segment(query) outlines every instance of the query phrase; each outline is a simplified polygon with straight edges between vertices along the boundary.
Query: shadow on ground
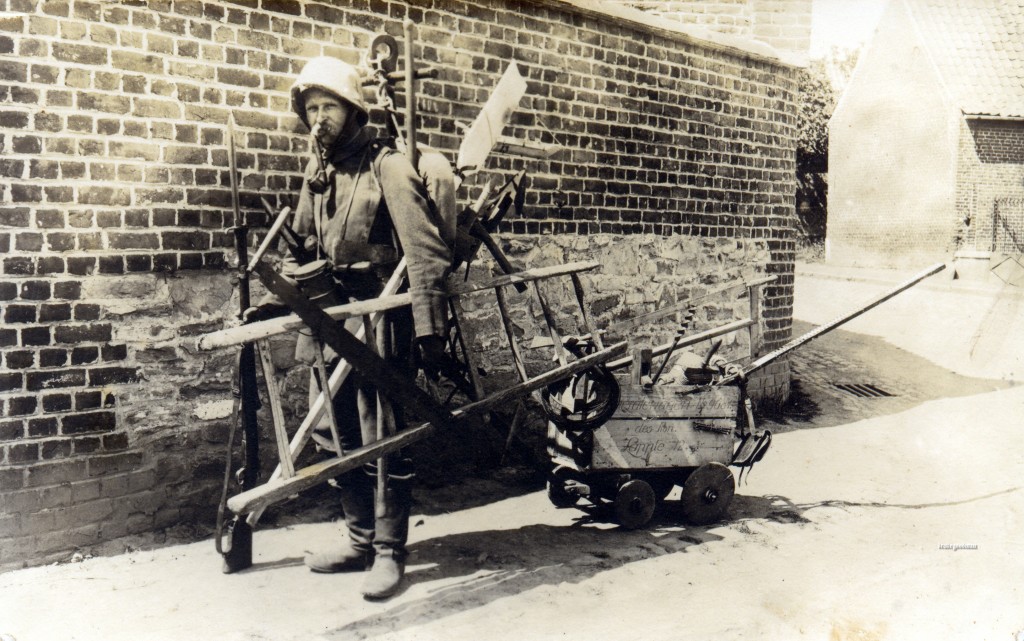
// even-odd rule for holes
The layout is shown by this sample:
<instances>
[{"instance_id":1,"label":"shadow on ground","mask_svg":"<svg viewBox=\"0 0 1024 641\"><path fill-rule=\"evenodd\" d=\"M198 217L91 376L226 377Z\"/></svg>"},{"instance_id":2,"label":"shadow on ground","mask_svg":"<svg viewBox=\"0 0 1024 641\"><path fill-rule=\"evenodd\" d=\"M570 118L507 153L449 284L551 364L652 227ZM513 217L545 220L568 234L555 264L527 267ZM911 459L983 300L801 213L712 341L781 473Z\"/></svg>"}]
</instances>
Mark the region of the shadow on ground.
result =
<instances>
[{"instance_id":1,"label":"shadow on ground","mask_svg":"<svg viewBox=\"0 0 1024 641\"><path fill-rule=\"evenodd\" d=\"M928 401L944 398L981 394L1011 387L1014 383L1001 380L966 377L947 370L923 358L892 345L881 338L842 330L834 330L795 350L789 355L792 377L790 399L779 410L764 414L761 418L773 432L781 432L820 427L829 427L904 411ZM889 396L860 397L837 386L841 385L871 385ZM794 320L793 335L798 337L814 328L812 324Z\"/></svg>"},{"instance_id":2,"label":"shadow on ground","mask_svg":"<svg viewBox=\"0 0 1024 641\"><path fill-rule=\"evenodd\" d=\"M684 527L673 514L660 514L647 529L631 531L607 524L582 512L572 525L567 527L538 524L511 530L488 530L437 537L411 546L406 590L425 582L439 582L441 586L431 590L421 598L353 622L323 635L329 639L367 638L416 626L481 607L497 599L542 587L581 583L605 571L668 554L686 551L695 546L715 544L723 538L713 531L722 526Z\"/></svg>"},{"instance_id":3,"label":"shadow on ground","mask_svg":"<svg viewBox=\"0 0 1024 641\"><path fill-rule=\"evenodd\" d=\"M702 550L718 545L734 545L735 536L750 536L747 522L775 523L784 528L800 528L816 523L811 511L830 508L846 511L858 509L896 510L937 508L970 503L1022 490L1018 487L958 501L917 504L902 504L831 501L798 504L783 496L735 496L724 522L705 526L687 526L682 519L677 502L668 501L661 505L650 525L644 530L628 530L605 523L603 519L583 513L568 527L537 524L511 530L488 530L442 536L411 545L406 590L420 584L437 581L438 587L429 590L422 597L347 624L323 635L327 639L361 639L422 625L487 605L497 599L547 586L554 588L568 584L581 584L601 573L665 555Z\"/></svg>"}]
</instances>

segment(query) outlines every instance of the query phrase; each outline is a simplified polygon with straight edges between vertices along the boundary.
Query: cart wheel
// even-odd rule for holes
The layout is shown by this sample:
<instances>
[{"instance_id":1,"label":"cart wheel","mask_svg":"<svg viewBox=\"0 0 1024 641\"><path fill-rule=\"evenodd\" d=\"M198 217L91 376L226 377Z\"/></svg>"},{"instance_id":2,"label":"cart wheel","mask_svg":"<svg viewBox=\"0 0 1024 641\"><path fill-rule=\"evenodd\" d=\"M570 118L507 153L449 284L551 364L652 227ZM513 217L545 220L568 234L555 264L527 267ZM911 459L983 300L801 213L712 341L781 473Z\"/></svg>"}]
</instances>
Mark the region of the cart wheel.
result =
<instances>
[{"instance_id":1,"label":"cart wheel","mask_svg":"<svg viewBox=\"0 0 1024 641\"><path fill-rule=\"evenodd\" d=\"M614 498L614 509L619 522L622 526L628 529L637 529L648 523L654 512L656 500L655 492L647 482L642 480L631 480L622 485Z\"/></svg>"},{"instance_id":2,"label":"cart wheel","mask_svg":"<svg viewBox=\"0 0 1024 641\"><path fill-rule=\"evenodd\" d=\"M547 483L547 494L550 501L556 508L568 508L573 507L579 502L579 496L567 490L563 480L558 478L550 478Z\"/></svg>"},{"instance_id":3,"label":"cart wheel","mask_svg":"<svg viewBox=\"0 0 1024 641\"><path fill-rule=\"evenodd\" d=\"M735 487L733 475L726 465L716 462L712 462L698 467L683 484L680 499L684 516L693 524L704 525L718 521L724 514L734 495Z\"/></svg>"}]
</instances>

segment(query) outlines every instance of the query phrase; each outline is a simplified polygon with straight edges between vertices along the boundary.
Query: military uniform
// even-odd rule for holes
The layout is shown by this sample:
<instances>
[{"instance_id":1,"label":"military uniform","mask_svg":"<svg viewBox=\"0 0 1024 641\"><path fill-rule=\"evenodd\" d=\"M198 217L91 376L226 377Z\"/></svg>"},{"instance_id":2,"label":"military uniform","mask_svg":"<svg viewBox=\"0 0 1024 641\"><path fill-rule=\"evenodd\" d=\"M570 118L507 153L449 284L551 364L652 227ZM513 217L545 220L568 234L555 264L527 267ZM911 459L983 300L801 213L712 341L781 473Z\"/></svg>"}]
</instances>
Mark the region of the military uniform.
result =
<instances>
[{"instance_id":1,"label":"military uniform","mask_svg":"<svg viewBox=\"0 0 1024 641\"><path fill-rule=\"evenodd\" d=\"M350 137L339 136L319 160L314 156L307 167L292 227L319 259L328 261L336 287L334 303L377 297L403 254L407 261L407 286L412 299L411 316L408 309L390 311L378 331L388 332L392 349L385 357L393 366L415 374L411 357L412 338L441 337L446 334L447 310L445 283L451 267L455 233L454 178L447 160L436 151L423 153L420 167L430 172L426 183L406 157L374 138L364 126L367 116L353 68L339 61L320 57L307 64L292 90L293 108L307 126L303 94L313 87L354 105L360 125ZM374 515L375 467L352 470L337 479L350 542L340 551L309 555L305 563L316 572L333 572L373 568L362 590L367 598L383 598L394 593L403 574L411 499L412 468L409 460L391 457L388 467L388 488L383 516ZM334 403L343 450L350 451L376 439L377 409L375 389L353 371L335 396ZM305 363L314 363L314 338L300 333L296 356ZM282 272L297 279L303 268L290 256L284 259ZM348 319L345 327L354 333L362 319ZM326 348L329 364L338 357ZM311 400L319 388L311 380Z\"/></svg>"}]
</instances>

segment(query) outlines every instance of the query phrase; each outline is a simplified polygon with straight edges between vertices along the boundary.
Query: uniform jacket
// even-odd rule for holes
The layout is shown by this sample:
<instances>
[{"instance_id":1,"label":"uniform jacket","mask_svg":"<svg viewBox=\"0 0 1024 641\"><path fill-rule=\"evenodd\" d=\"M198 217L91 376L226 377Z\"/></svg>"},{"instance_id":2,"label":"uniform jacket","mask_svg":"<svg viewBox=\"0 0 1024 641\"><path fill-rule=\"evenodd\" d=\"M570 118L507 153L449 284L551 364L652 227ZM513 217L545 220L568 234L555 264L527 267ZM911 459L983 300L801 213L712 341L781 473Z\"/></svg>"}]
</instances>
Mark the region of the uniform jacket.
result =
<instances>
[{"instance_id":1,"label":"uniform jacket","mask_svg":"<svg viewBox=\"0 0 1024 641\"><path fill-rule=\"evenodd\" d=\"M355 137L334 146L329 155L327 167L328 185L323 194L315 194L309 186L318 169L317 159L311 159L305 174L293 225L300 237L316 236L319 240L320 256L328 259L338 269L343 271L346 266L367 260L390 271L401 254L407 258L409 288L416 336L444 335L447 316L445 284L452 261L452 249L446 237L445 224L430 202L424 183L405 156L374 140L367 129L361 128ZM298 265L290 256L285 258L282 271L289 276ZM366 293L350 292L353 296L366 297Z\"/></svg>"}]
</instances>

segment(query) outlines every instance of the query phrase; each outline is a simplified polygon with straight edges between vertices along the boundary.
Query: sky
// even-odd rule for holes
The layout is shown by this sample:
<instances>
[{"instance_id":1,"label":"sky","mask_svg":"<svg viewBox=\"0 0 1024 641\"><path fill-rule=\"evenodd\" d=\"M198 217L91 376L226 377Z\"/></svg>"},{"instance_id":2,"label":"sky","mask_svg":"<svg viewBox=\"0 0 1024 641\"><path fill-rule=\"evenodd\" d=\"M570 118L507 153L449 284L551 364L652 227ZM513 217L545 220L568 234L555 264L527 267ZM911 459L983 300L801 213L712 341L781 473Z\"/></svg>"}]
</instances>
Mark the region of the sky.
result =
<instances>
[{"instance_id":1,"label":"sky","mask_svg":"<svg viewBox=\"0 0 1024 641\"><path fill-rule=\"evenodd\" d=\"M813 0L811 44L809 54L810 59L822 58L833 46L843 49L857 49L870 38L886 4L886 0Z\"/></svg>"}]
</instances>

